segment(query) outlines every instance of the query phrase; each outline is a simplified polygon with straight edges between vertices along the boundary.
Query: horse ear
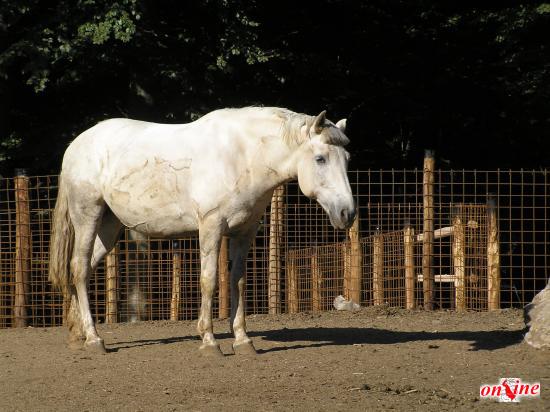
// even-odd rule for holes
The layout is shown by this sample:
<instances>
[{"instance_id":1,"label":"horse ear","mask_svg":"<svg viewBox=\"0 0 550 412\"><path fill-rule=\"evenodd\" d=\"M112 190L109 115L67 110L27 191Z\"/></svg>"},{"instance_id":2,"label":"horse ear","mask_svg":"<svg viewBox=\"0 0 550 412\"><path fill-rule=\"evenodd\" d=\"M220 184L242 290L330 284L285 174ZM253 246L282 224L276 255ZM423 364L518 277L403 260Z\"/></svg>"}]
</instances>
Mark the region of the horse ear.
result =
<instances>
[{"instance_id":1,"label":"horse ear","mask_svg":"<svg viewBox=\"0 0 550 412\"><path fill-rule=\"evenodd\" d=\"M345 132L346 129L347 119L341 119L336 123L336 127L337 127L343 132Z\"/></svg>"},{"instance_id":2,"label":"horse ear","mask_svg":"<svg viewBox=\"0 0 550 412\"><path fill-rule=\"evenodd\" d=\"M320 134L325 123L326 117L326 110L324 110L316 117L314 121L313 126L315 133Z\"/></svg>"}]
</instances>

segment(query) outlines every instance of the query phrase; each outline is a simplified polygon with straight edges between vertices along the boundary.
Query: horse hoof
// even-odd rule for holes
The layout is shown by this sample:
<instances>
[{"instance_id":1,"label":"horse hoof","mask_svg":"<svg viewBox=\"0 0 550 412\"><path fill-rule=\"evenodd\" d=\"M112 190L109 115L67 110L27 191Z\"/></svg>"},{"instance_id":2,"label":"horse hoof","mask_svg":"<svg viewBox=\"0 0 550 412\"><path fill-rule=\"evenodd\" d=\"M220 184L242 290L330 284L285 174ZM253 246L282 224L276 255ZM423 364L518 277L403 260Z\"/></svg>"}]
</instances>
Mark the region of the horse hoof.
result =
<instances>
[{"instance_id":1,"label":"horse hoof","mask_svg":"<svg viewBox=\"0 0 550 412\"><path fill-rule=\"evenodd\" d=\"M101 353L107 353L104 343L103 339L99 339L91 341L86 341L84 345L84 347L87 351Z\"/></svg>"},{"instance_id":2,"label":"horse hoof","mask_svg":"<svg viewBox=\"0 0 550 412\"><path fill-rule=\"evenodd\" d=\"M224 355L219 346L220 345L211 345L203 344L199 349L200 354L205 357L214 358L220 358L224 357Z\"/></svg>"},{"instance_id":3,"label":"horse hoof","mask_svg":"<svg viewBox=\"0 0 550 412\"><path fill-rule=\"evenodd\" d=\"M246 342L244 343L239 344L235 344L234 343L233 348L235 355L237 355L252 356L257 354L256 350L252 342Z\"/></svg>"},{"instance_id":4,"label":"horse hoof","mask_svg":"<svg viewBox=\"0 0 550 412\"><path fill-rule=\"evenodd\" d=\"M75 351L84 349L84 339L76 338L77 339L69 338L67 341L67 347L71 350Z\"/></svg>"}]
</instances>

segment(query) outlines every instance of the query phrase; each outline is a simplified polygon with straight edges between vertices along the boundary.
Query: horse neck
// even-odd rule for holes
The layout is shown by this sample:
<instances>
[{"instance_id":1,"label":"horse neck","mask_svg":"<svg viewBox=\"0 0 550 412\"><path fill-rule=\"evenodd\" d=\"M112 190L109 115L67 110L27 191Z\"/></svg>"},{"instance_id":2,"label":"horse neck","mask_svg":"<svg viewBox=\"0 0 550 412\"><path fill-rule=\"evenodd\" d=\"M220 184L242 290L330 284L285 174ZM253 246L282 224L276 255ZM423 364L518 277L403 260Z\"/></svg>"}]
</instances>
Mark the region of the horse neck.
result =
<instances>
[{"instance_id":1,"label":"horse neck","mask_svg":"<svg viewBox=\"0 0 550 412\"><path fill-rule=\"evenodd\" d=\"M298 148L287 145L284 141L277 136L271 138L264 143L263 153L266 155L261 159L265 173L264 182L270 189L274 189L282 184L297 179L297 168Z\"/></svg>"}]
</instances>

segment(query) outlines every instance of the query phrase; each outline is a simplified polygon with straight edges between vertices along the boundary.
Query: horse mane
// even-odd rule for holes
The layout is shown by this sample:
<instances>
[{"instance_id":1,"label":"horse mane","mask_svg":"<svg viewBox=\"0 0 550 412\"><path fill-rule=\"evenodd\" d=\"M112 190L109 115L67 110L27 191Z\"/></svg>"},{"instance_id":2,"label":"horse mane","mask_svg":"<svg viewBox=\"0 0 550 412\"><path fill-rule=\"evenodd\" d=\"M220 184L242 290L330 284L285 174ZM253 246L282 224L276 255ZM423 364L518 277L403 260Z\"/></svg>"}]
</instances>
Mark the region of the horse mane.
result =
<instances>
[{"instance_id":1,"label":"horse mane","mask_svg":"<svg viewBox=\"0 0 550 412\"><path fill-rule=\"evenodd\" d=\"M301 113L297 113L285 108L271 107L264 107L252 106L241 109L232 109L235 110L246 110L255 112L278 118L281 122L281 139L289 146L298 146L305 142L309 137L309 131L315 120L316 116L312 116ZM349 140L345 134L333 123L327 120L324 125L321 134L321 139L324 143L332 145L343 146L348 144ZM302 128L306 126L306 133L302 133Z\"/></svg>"},{"instance_id":2,"label":"horse mane","mask_svg":"<svg viewBox=\"0 0 550 412\"><path fill-rule=\"evenodd\" d=\"M282 126L282 138L288 146L295 144L300 145L306 141L309 137L309 130L312 127L316 117L294 112L284 108L266 108L272 110L277 116L281 117L283 121ZM349 140L343 132L330 121L326 121L321 132L321 139L324 143L332 145L343 146L348 144ZM302 133L302 127L306 126L306 134Z\"/></svg>"}]
</instances>

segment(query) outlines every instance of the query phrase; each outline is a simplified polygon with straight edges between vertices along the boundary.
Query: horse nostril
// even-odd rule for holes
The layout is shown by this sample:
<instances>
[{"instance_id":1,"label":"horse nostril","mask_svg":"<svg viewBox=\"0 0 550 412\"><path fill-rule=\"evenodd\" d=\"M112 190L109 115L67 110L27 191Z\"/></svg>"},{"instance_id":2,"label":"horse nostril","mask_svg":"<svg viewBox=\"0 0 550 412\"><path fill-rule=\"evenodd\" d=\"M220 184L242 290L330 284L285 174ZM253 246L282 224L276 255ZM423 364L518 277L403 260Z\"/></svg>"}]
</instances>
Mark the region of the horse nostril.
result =
<instances>
[{"instance_id":1,"label":"horse nostril","mask_svg":"<svg viewBox=\"0 0 550 412\"><path fill-rule=\"evenodd\" d=\"M342 222L348 222L348 210L345 208L343 208L340 213L340 215Z\"/></svg>"}]
</instances>

